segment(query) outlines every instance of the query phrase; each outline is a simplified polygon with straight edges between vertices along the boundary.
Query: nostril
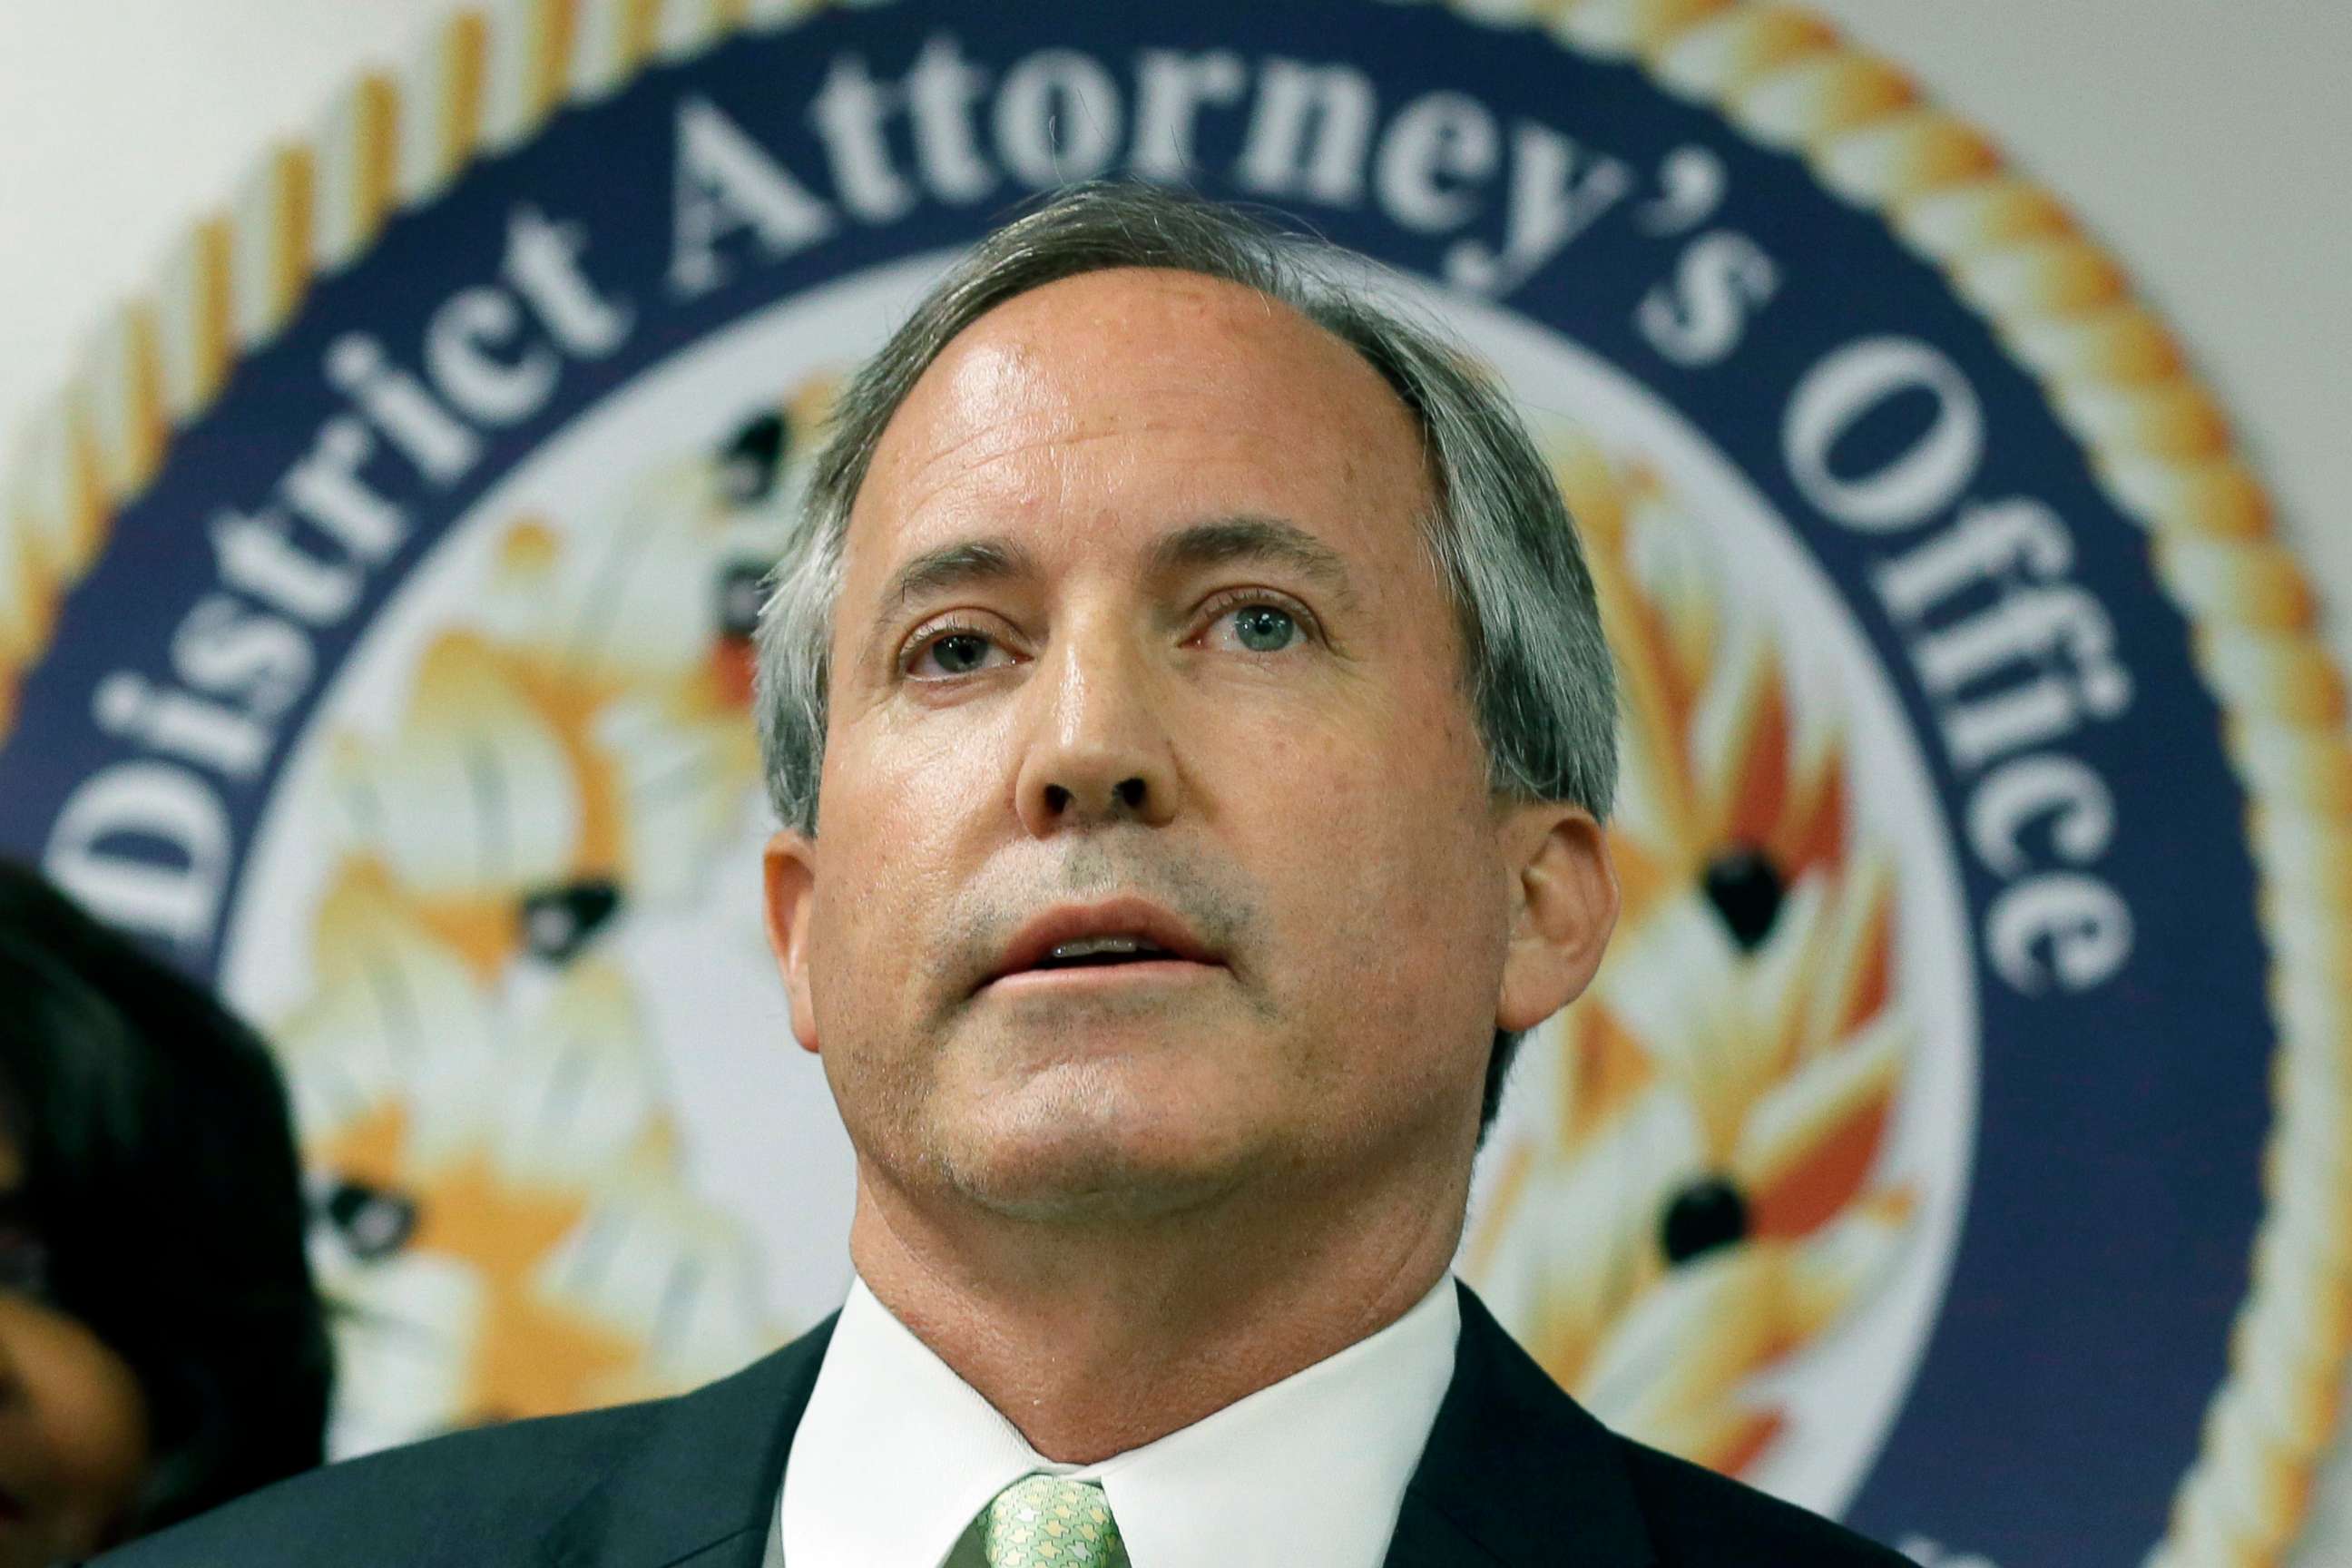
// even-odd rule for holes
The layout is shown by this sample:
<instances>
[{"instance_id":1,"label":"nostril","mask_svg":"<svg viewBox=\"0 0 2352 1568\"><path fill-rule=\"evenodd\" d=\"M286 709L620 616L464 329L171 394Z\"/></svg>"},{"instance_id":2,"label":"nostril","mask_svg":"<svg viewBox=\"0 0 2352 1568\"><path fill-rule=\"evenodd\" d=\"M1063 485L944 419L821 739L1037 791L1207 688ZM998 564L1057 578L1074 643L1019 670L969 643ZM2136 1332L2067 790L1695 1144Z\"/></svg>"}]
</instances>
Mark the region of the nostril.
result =
<instances>
[{"instance_id":1,"label":"nostril","mask_svg":"<svg viewBox=\"0 0 2352 1568\"><path fill-rule=\"evenodd\" d=\"M1047 785L1045 792L1045 802L1049 810L1056 815L1065 811L1070 803L1070 793L1066 787L1058 785Z\"/></svg>"},{"instance_id":2,"label":"nostril","mask_svg":"<svg viewBox=\"0 0 2352 1568\"><path fill-rule=\"evenodd\" d=\"M1144 781L1138 777L1132 777L1121 782L1117 787L1117 794L1123 804L1130 809L1141 807L1147 788Z\"/></svg>"}]
</instances>

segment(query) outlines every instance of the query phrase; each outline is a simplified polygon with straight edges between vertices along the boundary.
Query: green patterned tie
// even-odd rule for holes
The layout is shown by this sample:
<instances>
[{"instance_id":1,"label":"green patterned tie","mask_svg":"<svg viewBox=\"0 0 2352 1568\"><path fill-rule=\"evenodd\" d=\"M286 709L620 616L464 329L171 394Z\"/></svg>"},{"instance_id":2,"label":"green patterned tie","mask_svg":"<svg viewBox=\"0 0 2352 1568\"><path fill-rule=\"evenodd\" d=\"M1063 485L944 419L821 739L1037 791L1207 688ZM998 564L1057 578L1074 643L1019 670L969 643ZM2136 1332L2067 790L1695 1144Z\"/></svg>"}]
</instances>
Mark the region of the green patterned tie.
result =
<instances>
[{"instance_id":1,"label":"green patterned tie","mask_svg":"<svg viewBox=\"0 0 2352 1568\"><path fill-rule=\"evenodd\" d=\"M982 1517L983 1548L988 1568L1115 1568L1128 1560L1102 1489L1095 1484L1039 1473L1020 1479L996 1496Z\"/></svg>"}]
</instances>

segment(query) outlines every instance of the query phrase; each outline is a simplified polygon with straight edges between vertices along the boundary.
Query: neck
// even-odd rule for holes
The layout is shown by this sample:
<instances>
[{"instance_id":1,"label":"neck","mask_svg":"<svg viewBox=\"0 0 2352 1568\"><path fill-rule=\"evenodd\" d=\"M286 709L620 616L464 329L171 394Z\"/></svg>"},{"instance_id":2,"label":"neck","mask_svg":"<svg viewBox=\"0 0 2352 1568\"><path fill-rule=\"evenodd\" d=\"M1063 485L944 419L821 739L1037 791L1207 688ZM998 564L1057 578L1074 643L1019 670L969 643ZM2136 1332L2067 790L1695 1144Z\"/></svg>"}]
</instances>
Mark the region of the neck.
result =
<instances>
[{"instance_id":1,"label":"neck","mask_svg":"<svg viewBox=\"0 0 2352 1568\"><path fill-rule=\"evenodd\" d=\"M850 1247L859 1275L883 1305L1010 1421L1038 1453L1057 1462L1089 1464L1156 1440L1336 1353L1401 1318L1443 1278L1459 1242L1469 1180L1466 1166L1434 1192L1426 1173L1388 1200L1362 1190L1274 1204L1240 1194L1198 1209L1141 1220L1053 1223L932 1209L862 1164Z\"/></svg>"}]
</instances>

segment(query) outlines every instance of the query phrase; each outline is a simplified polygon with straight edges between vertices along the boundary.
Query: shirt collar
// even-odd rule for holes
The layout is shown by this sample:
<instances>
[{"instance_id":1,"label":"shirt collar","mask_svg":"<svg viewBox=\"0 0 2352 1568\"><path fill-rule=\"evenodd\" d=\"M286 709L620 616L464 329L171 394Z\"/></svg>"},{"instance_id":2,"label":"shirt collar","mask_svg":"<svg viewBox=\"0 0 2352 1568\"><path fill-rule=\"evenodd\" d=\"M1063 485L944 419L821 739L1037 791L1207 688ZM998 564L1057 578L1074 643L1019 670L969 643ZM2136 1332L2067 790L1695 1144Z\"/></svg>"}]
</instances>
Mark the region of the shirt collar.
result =
<instances>
[{"instance_id":1,"label":"shirt collar","mask_svg":"<svg viewBox=\"0 0 2352 1568\"><path fill-rule=\"evenodd\" d=\"M845 1304L793 1447L778 1508L783 1559L790 1568L864 1568L878 1563L935 1568L997 1491L1034 1470L1099 1481L1137 1568L1248 1568L1311 1563L1334 1568L1378 1568L1393 1529L1401 1501L1452 1375L1461 1316L1450 1276L1395 1322L1338 1353L1152 1443L1088 1466L1060 1465L1037 1456L1012 1424L933 1353L857 1280Z\"/></svg>"}]
</instances>

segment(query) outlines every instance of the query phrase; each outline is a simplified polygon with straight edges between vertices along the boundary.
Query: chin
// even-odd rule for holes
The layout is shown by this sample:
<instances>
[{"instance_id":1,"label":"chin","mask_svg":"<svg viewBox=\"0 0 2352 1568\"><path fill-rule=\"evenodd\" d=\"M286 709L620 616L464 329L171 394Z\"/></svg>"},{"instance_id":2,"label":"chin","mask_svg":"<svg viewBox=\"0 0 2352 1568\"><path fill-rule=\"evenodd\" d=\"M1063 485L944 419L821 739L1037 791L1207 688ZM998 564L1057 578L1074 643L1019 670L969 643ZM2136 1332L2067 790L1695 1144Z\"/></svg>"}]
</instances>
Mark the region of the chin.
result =
<instances>
[{"instance_id":1,"label":"chin","mask_svg":"<svg viewBox=\"0 0 2352 1568\"><path fill-rule=\"evenodd\" d=\"M1135 1219L1177 1212L1213 1201L1241 1183L1260 1155L1259 1140L1218 1128L1197 1104L1180 1123L1163 1115L1122 1111L1119 1096L1053 1095L999 1101L931 1141L934 1153L948 1181L966 1197L1001 1214L1032 1219Z\"/></svg>"}]
</instances>

